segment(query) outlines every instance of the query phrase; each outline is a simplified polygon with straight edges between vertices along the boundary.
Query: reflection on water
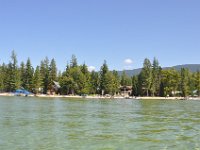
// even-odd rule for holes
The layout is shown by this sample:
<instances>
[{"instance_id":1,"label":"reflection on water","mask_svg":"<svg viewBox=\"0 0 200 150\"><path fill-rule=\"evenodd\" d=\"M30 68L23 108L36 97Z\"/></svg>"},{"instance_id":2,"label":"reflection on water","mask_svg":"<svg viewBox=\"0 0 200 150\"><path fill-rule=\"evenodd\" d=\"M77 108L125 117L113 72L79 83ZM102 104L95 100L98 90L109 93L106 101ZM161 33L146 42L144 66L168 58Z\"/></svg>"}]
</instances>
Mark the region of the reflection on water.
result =
<instances>
[{"instance_id":1,"label":"reflection on water","mask_svg":"<svg viewBox=\"0 0 200 150\"><path fill-rule=\"evenodd\" d=\"M159 100L94 100L72 99L65 99L57 98L53 99L22 97L0 97L0 149L4 150L8 149L9 150L14 149L18 150L27 149L34 149L63 150L67 149L88 150L112 150L153 149L151 150L160 149L200 149L200 101L181 101Z\"/></svg>"}]
</instances>

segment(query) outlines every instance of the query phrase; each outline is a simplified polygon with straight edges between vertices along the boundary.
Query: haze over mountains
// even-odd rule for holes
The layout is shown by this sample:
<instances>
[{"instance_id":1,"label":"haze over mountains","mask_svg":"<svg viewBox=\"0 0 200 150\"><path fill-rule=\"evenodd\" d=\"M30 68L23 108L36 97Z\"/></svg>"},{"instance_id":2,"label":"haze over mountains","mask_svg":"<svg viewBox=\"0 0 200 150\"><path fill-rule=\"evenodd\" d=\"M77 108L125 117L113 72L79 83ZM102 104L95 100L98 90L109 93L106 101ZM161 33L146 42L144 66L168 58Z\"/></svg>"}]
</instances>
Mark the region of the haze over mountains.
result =
<instances>
[{"instance_id":1,"label":"haze over mountains","mask_svg":"<svg viewBox=\"0 0 200 150\"><path fill-rule=\"evenodd\" d=\"M178 65L170 67L164 67L161 69L165 70L173 68L176 70L178 70L178 71L182 69L180 68L186 68L190 70L191 72L195 72L199 70L200 72L200 64L185 64L183 65ZM129 70L125 70L126 74L129 76L138 75L141 71L142 68L138 68L138 69ZM121 75L123 71L118 71L119 75Z\"/></svg>"}]
</instances>

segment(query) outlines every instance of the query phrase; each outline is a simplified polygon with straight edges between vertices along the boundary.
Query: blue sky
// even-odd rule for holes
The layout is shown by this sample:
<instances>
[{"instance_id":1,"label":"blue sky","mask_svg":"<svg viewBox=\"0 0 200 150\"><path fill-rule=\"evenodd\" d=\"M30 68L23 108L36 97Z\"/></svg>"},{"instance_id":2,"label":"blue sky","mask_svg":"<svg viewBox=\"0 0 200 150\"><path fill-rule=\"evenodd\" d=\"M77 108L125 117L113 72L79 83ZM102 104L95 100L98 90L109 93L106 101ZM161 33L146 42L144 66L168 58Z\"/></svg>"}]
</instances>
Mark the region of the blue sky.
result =
<instances>
[{"instance_id":1,"label":"blue sky","mask_svg":"<svg viewBox=\"0 0 200 150\"><path fill-rule=\"evenodd\" d=\"M70 59L72 54L76 55L80 64L84 62L89 66L94 66L97 71L106 59L110 69L122 70L122 69L142 67L143 61L146 57L152 60L155 56L159 61L162 66L171 66L179 64L195 64L199 63L200 53L200 0L0 0L0 63L9 61L11 52L14 48L18 56L19 61L26 61L27 57L31 58L34 67L46 56L56 59L58 68L63 71L66 65Z\"/></svg>"}]
</instances>

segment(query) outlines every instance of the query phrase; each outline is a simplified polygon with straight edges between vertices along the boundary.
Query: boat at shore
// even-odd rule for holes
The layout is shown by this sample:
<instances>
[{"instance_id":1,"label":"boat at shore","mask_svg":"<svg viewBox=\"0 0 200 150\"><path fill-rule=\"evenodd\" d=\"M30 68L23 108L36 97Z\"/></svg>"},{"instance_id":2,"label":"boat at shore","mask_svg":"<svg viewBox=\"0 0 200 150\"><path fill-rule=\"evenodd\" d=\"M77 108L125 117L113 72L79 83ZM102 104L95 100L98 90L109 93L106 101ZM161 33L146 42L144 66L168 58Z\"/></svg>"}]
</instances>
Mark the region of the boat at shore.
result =
<instances>
[{"instance_id":1,"label":"boat at shore","mask_svg":"<svg viewBox=\"0 0 200 150\"><path fill-rule=\"evenodd\" d=\"M34 94L28 91L29 90L21 89L17 89L14 93L15 96L24 96L26 97L32 95Z\"/></svg>"}]
</instances>

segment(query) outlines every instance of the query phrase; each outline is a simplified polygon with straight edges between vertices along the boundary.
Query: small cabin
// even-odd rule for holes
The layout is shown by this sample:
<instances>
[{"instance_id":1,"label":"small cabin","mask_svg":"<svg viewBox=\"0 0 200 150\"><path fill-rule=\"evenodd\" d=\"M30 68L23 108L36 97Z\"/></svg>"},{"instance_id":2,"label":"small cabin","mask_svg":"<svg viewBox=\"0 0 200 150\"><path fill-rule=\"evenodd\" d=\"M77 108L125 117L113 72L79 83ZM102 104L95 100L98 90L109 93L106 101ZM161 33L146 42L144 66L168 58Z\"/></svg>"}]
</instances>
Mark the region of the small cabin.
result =
<instances>
[{"instance_id":1,"label":"small cabin","mask_svg":"<svg viewBox=\"0 0 200 150\"><path fill-rule=\"evenodd\" d=\"M60 86L59 82L53 81L53 84L51 88L47 93L51 95L54 95L59 93L60 91L61 86Z\"/></svg>"},{"instance_id":2,"label":"small cabin","mask_svg":"<svg viewBox=\"0 0 200 150\"><path fill-rule=\"evenodd\" d=\"M132 92L132 86L121 86L120 89L120 93L123 97L127 97L131 96Z\"/></svg>"}]
</instances>

